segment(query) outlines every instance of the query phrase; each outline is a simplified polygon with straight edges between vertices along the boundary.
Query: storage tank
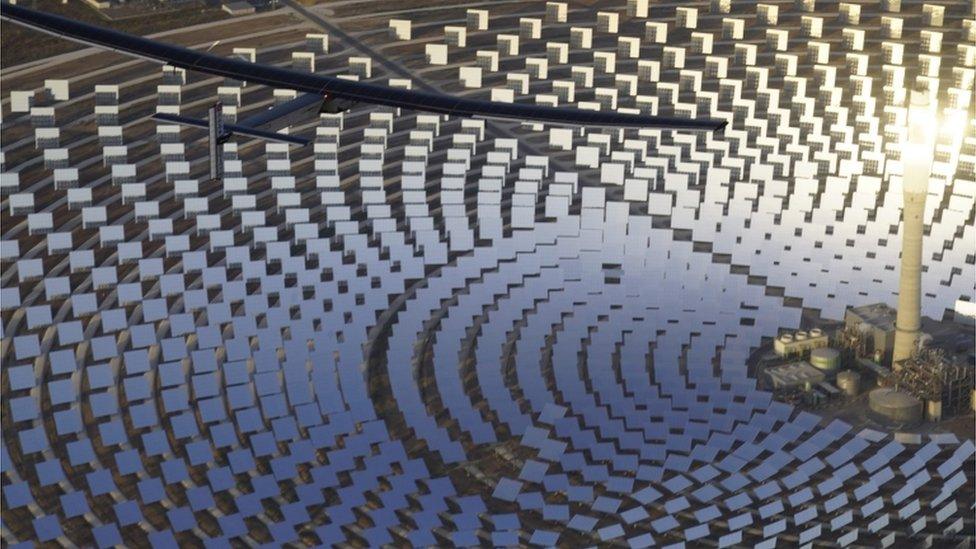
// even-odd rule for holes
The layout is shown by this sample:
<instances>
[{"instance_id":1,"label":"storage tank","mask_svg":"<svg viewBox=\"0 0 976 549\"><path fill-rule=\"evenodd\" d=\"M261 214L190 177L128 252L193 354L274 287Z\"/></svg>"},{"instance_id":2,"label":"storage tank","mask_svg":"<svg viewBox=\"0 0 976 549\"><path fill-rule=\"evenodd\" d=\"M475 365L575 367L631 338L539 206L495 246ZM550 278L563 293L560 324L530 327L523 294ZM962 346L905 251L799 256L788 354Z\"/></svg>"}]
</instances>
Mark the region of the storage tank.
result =
<instances>
[{"instance_id":1,"label":"storage tank","mask_svg":"<svg viewBox=\"0 0 976 549\"><path fill-rule=\"evenodd\" d=\"M821 329L817 328L814 328L809 331L809 335L810 337L815 338L820 337L823 333Z\"/></svg>"},{"instance_id":2,"label":"storage tank","mask_svg":"<svg viewBox=\"0 0 976 549\"><path fill-rule=\"evenodd\" d=\"M815 367L825 372L834 372L840 367L840 352L836 349L825 347L821 347L812 350L810 356L809 362Z\"/></svg>"},{"instance_id":3,"label":"storage tank","mask_svg":"<svg viewBox=\"0 0 976 549\"><path fill-rule=\"evenodd\" d=\"M859 373L851 370L846 370L838 373L836 381L838 388L842 390L846 396L855 397L859 394L860 377Z\"/></svg>"},{"instance_id":4,"label":"storage tank","mask_svg":"<svg viewBox=\"0 0 976 549\"><path fill-rule=\"evenodd\" d=\"M806 331L799 331L795 333L795 339L798 341L802 341L807 339L808 335Z\"/></svg>"},{"instance_id":5,"label":"storage tank","mask_svg":"<svg viewBox=\"0 0 976 549\"><path fill-rule=\"evenodd\" d=\"M780 340L785 343L789 343L793 341L793 339L794 339L792 334L784 334L780 336Z\"/></svg>"},{"instance_id":6,"label":"storage tank","mask_svg":"<svg viewBox=\"0 0 976 549\"><path fill-rule=\"evenodd\" d=\"M922 419L923 409L923 403L911 394L885 387L876 389L869 394L869 403L871 410L893 421L904 423L916 423Z\"/></svg>"}]
</instances>

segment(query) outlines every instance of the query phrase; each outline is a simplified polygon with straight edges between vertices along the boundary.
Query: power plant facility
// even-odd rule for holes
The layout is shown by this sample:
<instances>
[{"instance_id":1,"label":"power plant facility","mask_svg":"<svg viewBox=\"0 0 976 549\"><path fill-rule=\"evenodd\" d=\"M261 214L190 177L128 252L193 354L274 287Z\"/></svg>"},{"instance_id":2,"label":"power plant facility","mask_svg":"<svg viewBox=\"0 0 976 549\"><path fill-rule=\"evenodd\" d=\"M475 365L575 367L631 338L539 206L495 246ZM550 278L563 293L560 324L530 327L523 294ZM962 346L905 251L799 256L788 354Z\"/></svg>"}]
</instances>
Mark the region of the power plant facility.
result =
<instances>
[{"instance_id":1,"label":"power plant facility","mask_svg":"<svg viewBox=\"0 0 976 549\"><path fill-rule=\"evenodd\" d=\"M976 405L974 349L976 338L968 324L953 321L938 321L926 318L920 320L912 354L907 358L894 364L885 358L893 356L896 311L882 303L853 307L847 309L843 323L835 323L828 327L782 333L773 340L772 352L758 359L755 366L769 388L791 402L804 402L816 406L835 401L859 397L865 389L870 392L869 407L882 419L888 419L898 424L917 424L922 421L937 422L945 418L970 415ZM884 404L894 401L905 403L918 401L920 413L889 413L903 407ZM914 404L906 408L915 409Z\"/></svg>"}]
</instances>

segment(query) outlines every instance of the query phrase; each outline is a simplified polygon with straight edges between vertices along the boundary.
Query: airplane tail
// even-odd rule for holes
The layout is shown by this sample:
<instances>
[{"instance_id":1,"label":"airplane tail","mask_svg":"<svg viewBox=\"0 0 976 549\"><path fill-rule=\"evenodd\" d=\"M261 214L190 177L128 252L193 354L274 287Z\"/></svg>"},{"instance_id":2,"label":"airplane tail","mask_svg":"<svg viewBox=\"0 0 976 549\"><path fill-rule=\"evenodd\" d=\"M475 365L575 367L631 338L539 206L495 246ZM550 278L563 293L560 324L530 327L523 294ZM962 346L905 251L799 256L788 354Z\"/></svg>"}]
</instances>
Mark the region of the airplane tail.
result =
<instances>
[{"instance_id":1,"label":"airplane tail","mask_svg":"<svg viewBox=\"0 0 976 549\"><path fill-rule=\"evenodd\" d=\"M222 144L234 135L240 135L270 141L287 143L302 146L310 144L309 139L237 124L224 124L222 114L221 103L218 102L209 109L207 119L199 119L158 112L150 116L154 120L204 129L208 130L211 179L219 179L222 175Z\"/></svg>"},{"instance_id":2,"label":"airplane tail","mask_svg":"<svg viewBox=\"0 0 976 549\"><path fill-rule=\"evenodd\" d=\"M312 141L309 139L281 133L266 131L255 128L233 124L225 124L224 128L228 138L233 135L241 135L271 141L288 143L301 146L307 145ZM156 113L150 117L156 121L166 122L195 127L203 129L209 129L209 124L208 120L191 118L165 113Z\"/></svg>"},{"instance_id":3,"label":"airplane tail","mask_svg":"<svg viewBox=\"0 0 976 549\"><path fill-rule=\"evenodd\" d=\"M218 101L208 111L208 135L210 176L211 180L218 180L222 178L223 172L223 165L222 144L229 138L229 134L225 135L226 131L222 111L222 103Z\"/></svg>"}]
</instances>

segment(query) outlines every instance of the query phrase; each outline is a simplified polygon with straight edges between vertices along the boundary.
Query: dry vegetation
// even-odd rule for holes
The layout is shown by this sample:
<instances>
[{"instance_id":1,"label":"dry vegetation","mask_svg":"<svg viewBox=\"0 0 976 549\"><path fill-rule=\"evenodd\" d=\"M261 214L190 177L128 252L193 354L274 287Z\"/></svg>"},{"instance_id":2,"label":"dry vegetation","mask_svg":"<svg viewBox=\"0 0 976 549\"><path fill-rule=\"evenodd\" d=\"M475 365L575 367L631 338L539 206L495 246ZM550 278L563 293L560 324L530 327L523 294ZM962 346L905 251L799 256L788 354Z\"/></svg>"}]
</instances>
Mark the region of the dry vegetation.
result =
<instances>
[{"instance_id":1,"label":"dry vegetation","mask_svg":"<svg viewBox=\"0 0 976 549\"><path fill-rule=\"evenodd\" d=\"M115 21L109 19L79 0L63 3L59 0L34 0L21 2L22 6L58 14L80 21L96 24L139 35L146 35L208 22L229 17L226 13L203 2L188 5L177 10L165 9L155 2L147 2L142 14ZM4 21L0 27L0 65L4 68L83 48L80 44L63 40Z\"/></svg>"}]
</instances>

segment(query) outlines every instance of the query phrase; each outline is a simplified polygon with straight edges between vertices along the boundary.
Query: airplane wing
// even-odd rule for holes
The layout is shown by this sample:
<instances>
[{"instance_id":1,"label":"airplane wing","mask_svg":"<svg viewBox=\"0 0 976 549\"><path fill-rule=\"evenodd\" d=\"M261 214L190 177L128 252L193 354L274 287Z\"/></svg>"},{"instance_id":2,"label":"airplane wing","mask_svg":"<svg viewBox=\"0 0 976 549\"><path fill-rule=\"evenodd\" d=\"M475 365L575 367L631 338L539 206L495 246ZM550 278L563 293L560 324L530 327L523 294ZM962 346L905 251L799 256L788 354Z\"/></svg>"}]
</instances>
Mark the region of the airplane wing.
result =
<instances>
[{"instance_id":1,"label":"airplane wing","mask_svg":"<svg viewBox=\"0 0 976 549\"><path fill-rule=\"evenodd\" d=\"M129 34L2 2L0 6L0 18L63 38L145 59L168 64L189 70L282 88L365 103L465 117L494 118L565 125L596 127L627 127L711 131L722 129L727 124L724 120L676 118L586 110L569 107L555 107L474 100L450 95L413 91L301 72L229 58L222 57Z\"/></svg>"}]
</instances>

